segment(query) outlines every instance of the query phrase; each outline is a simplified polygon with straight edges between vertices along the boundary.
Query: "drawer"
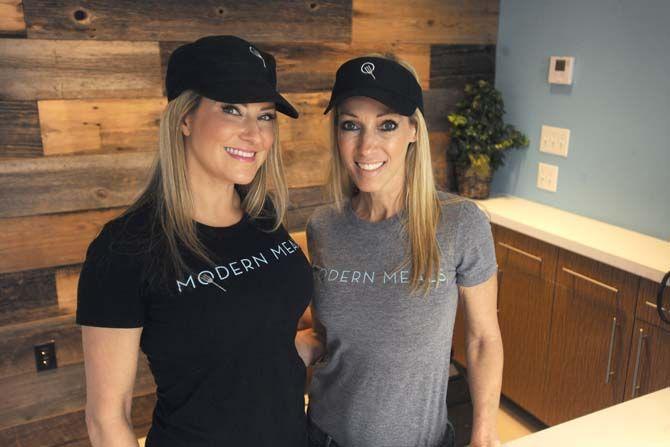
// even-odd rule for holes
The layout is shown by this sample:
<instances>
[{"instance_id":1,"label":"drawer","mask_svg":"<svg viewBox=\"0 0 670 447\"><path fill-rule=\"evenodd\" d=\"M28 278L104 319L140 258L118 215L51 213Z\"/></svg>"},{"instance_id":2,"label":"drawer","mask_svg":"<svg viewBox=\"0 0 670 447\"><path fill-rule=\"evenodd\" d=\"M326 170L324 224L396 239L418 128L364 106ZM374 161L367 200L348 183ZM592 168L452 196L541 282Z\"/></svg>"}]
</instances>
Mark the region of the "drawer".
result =
<instances>
[{"instance_id":1,"label":"drawer","mask_svg":"<svg viewBox=\"0 0 670 447\"><path fill-rule=\"evenodd\" d=\"M670 329L670 325L665 324L659 317L657 309L657 294L660 284L644 278L641 280L637 300L636 318L665 329ZM664 293L663 306L669 319L670 319L670 287L666 287Z\"/></svg>"},{"instance_id":2,"label":"drawer","mask_svg":"<svg viewBox=\"0 0 670 447\"><path fill-rule=\"evenodd\" d=\"M561 249L559 255L556 277L557 286L571 290L578 295L588 297L605 305L617 307L624 312L626 318L633 318L635 310L635 303L640 279L635 275L580 255Z\"/></svg>"},{"instance_id":3,"label":"drawer","mask_svg":"<svg viewBox=\"0 0 670 447\"><path fill-rule=\"evenodd\" d=\"M501 226L494 226L495 247L497 260L501 270L514 270L543 280L549 282L553 282L558 254L558 248L545 242L533 238Z\"/></svg>"}]
</instances>

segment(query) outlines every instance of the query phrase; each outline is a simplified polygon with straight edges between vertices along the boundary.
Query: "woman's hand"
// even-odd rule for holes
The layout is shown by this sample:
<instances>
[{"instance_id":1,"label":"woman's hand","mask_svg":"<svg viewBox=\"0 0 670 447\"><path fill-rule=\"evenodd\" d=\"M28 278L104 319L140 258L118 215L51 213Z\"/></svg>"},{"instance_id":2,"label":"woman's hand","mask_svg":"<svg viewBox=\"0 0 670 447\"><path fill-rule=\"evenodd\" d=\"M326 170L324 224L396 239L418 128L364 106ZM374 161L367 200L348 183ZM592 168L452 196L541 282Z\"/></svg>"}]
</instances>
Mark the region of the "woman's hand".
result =
<instances>
[{"instance_id":1,"label":"woman's hand","mask_svg":"<svg viewBox=\"0 0 670 447\"><path fill-rule=\"evenodd\" d=\"M295 339L295 345L298 353L306 366L310 366L322 358L325 353L325 348L324 344L317 334L311 327L297 332Z\"/></svg>"}]
</instances>

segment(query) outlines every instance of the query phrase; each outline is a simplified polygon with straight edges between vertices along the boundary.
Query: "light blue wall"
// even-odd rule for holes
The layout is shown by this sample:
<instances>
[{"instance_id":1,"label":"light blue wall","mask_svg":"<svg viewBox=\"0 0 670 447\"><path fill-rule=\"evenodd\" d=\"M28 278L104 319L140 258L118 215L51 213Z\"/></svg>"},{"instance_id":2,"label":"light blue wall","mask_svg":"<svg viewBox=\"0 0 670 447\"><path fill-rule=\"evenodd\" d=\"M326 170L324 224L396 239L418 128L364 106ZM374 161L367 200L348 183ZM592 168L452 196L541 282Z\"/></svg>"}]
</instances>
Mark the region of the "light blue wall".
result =
<instances>
[{"instance_id":1,"label":"light blue wall","mask_svg":"<svg viewBox=\"0 0 670 447\"><path fill-rule=\"evenodd\" d=\"M502 91L507 113L504 120L520 128L531 140L530 148L511 151L504 167L495 173L492 189L494 193L505 193L542 203L670 241L670 0L501 0L496 64L496 87ZM569 128L571 132L568 158L538 152L541 124ZM576 57L572 86L550 86L547 82L548 60L551 55ZM538 161L559 166L558 189L555 194L536 188Z\"/></svg>"}]
</instances>

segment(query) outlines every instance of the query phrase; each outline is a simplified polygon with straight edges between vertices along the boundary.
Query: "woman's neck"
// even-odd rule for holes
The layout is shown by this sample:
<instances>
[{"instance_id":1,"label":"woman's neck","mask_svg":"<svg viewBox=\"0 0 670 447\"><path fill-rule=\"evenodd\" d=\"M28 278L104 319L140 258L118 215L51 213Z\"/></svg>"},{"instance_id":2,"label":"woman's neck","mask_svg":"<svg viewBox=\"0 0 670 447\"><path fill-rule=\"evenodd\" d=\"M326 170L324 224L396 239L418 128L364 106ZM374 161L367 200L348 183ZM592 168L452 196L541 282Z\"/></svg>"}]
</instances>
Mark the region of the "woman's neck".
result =
<instances>
[{"instance_id":1,"label":"woman's neck","mask_svg":"<svg viewBox=\"0 0 670 447\"><path fill-rule=\"evenodd\" d=\"M209 226L220 227L231 226L238 222L243 216L243 210L241 204L241 200L235 188L235 184L229 183L223 184L219 182L212 181L205 176L189 176L189 185L191 192L193 202L192 213L193 211L192 219L196 221Z\"/></svg>"},{"instance_id":2,"label":"woman's neck","mask_svg":"<svg viewBox=\"0 0 670 447\"><path fill-rule=\"evenodd\" d=\"M352 207L357 216L362 219L373 222L378 222L392 217L400 212L403 203L401 191L397 191L392 193L375 192L377 193L360 192L352 198Z\"/></svg>"}]
</instances>

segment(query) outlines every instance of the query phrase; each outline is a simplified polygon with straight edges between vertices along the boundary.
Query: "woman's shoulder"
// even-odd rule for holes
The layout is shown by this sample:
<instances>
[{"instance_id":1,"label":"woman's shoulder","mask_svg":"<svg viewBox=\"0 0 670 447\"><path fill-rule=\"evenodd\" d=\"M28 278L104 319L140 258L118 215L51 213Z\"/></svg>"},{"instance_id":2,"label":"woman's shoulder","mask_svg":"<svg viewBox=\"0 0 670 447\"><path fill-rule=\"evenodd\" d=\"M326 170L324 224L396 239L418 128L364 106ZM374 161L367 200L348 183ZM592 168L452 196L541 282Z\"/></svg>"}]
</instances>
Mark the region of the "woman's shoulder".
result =
<instances>
[{"instance_id":1,"label":"woman's shoulder","mask_svg":"<svg viewBox=\"0 0 670 447\"><path fill-rule=\"evenodd\" d=\"M485 213L475 201L452 193L439 191L438 196L442 213L441 224L442 229L455 229L461 226L465 226L483 220L489 220Z\"/></svg>"},{"instance_id":2,"label":"woman's shoulder","mask_svg":"<svg viewBox=\"0 0 670 447\"><path fill-rule=\"evenodd\" d=\"M132 258L146 251L150 241L152 228L155 221L152 209L145 205L126 210L118 216L105 223L98 234L89 245L88 255L92 255L108 257L123 257Z\"/></svg>"}]
</instances>

